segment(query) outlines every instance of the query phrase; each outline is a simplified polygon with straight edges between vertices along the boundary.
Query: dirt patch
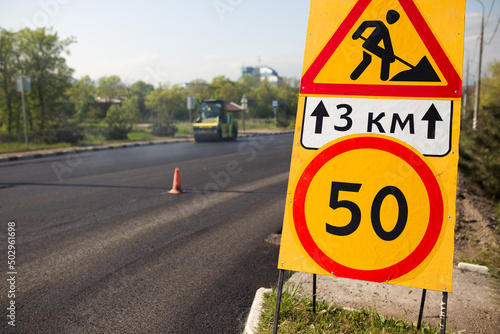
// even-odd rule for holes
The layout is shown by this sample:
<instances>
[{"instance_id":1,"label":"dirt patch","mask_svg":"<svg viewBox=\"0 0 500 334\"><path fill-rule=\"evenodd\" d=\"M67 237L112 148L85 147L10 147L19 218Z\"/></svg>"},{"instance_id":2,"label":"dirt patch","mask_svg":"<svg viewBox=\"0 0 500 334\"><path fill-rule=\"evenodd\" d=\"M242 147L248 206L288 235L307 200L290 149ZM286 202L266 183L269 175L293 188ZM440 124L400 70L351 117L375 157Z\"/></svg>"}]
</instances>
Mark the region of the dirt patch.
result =
<instances>
[{"instance_id":1,"label":"dirt patch","mask_svg":"<svg viewBox=\"0 0 500 334\"><path fill-rule=\"evenodd\" d=\"M456 215L455 238L455 248L454 259L456 263L465 259L480 259L483 253L489 251L493 248L498 248L497 241L495 237L498 230L497 218L494 211L494 205L484 195L480 188L471 184L461 175L459 175L457 189Z\"/></svg>"}]
</instances>

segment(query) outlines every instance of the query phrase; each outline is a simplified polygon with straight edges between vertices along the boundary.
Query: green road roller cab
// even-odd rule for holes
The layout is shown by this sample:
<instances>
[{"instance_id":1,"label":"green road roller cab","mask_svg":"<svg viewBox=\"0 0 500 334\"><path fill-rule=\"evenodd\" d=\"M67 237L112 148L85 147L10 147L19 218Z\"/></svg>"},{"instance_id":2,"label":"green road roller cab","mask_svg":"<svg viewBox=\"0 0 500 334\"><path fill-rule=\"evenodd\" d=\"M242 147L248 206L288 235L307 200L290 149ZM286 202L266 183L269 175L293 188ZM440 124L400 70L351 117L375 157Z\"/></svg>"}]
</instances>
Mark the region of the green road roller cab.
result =
<instances>
[{"instance_id":1,"label":"green road roller cab","mask_svg":"<svg viewBox=\"0 0 500 334\"><path fill-rule=\"evenodd\" d=\"M225 100L202 100L199 106L198 112L198 116L193 125L194 137L196 142L209 141L216 141L224 139L236 140L237 137L238 125L232 116L228 114L226 102Z\"/></svg>"}]
</instances>

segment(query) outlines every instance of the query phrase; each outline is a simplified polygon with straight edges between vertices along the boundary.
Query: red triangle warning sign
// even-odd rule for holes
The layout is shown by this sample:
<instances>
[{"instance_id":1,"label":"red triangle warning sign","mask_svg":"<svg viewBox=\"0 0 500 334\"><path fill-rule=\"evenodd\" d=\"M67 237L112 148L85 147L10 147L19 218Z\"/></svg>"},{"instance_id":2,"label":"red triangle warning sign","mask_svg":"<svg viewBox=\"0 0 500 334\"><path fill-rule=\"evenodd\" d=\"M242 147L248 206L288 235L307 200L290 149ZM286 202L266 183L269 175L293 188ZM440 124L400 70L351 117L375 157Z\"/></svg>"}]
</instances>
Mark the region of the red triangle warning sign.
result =
<instances>
[{"instance_id":1,"label":"red triangle warning sign","mask_svg":"<svg viewBox=\"0 0 500 334\"><path fill-rule=\"evenodd\" d=\"M358 0L352 9L303 75L301 82L301 94L308 95L362 96L385 97L448 98L460 98L462 80L413 0Z\"/></svg>"}]
</instances>

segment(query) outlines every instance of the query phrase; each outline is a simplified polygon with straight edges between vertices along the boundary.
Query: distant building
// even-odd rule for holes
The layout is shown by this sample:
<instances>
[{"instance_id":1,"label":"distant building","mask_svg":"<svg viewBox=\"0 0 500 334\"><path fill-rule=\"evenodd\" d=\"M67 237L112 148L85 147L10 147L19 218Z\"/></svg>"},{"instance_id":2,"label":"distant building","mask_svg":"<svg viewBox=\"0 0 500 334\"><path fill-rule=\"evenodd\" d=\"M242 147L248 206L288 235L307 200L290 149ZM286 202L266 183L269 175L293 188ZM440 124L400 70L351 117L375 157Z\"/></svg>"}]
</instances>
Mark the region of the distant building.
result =
<instances>
[{"instance_id":1,"label":"distant building","mask_svg":"<svg viewBox=\"0 0 500 334\"><path fill-rule=\"evenodd\" d=\"M187 89L189 87L189 83L185 82L187 83L177 83L172 86L176 87L179 87Z\"/></svg>"},{"instance_id":2,"label":"distant building","mask_svg":"<svg viewBox=\"0 0 500 334\"><path fill-rule=\"evenodd\" d=\"M109 104L120 104L125 100L128 98L128 97L124 95L119 95L121 96L113 97L114 98L96 96L94 100L98 103Z\"/></svg>"},{"instance_id":3,"label":"distant building","mask_svg":"<svg viewBox=\"0 0 500 334\"><path fill-rule=\"evenodd\" d=\"M266 80L271 84L276 85L280 82L280 78L278 74L275 70L268 66L259 66L255 67L242 67L242 76L254 77L257 81L262 82Z\"/></svg>"},{"instance_id":4,"label":"distant building","mask_svg":"<svg viewBox=\"0 0 500 334\"><path fill-rule=\"evenodd\" d=\"M230 112L240 112L244 111L243 107L233 102L231 102L227 104L227 111Z\"/></svg>"},{"instance_id":5,"label":"distant building","mask_svg":"<svg viewBox=\"0 0 500 334\"><path fill-rule=\"evenodd\" d=\"M177 83L172 86L177 87L179 87L187 89L192 87L195 86L203 85L204 86L208 86L208 83L192 83L186 82L184 83Z\"/></svg>"}]
</instances>

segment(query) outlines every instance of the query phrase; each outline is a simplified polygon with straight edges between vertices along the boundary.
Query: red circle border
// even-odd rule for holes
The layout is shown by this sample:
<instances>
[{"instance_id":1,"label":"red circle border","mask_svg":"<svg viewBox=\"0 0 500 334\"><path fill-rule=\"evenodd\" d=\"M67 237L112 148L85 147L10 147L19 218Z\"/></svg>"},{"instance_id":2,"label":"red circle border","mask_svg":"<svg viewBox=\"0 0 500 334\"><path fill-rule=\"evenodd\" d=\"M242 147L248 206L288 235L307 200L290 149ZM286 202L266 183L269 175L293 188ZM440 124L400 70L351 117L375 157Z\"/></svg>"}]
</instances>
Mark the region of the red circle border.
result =
<instances>
[{"instance_id":1,"label":"red circle border","mask_svg":"<svg viewBox=\"0 0 500 334\"><path fill-rule=\"evenodd\" d=\"M293 216L296 233L303 247L308 254L320 267L336 276L378 282L383 282L395 279L409 273L424 261L431 252L438 240L442 229L444 208L443 198L440 186L433 172L423 159L412 150L397 142L385 138L364 136L351 138L336 143L321 151L307 166L300 177L295 190L293 209ZM417 173L424 184L429 199L430 213L427 228L421 241L414 251L398 263L384 268L372 270L353 269L338 263L328 257L316 244L308 229L305 214L305 201L308 189L315 175L327 162L344 153L358 149L372 149L381 150L397 156L411 166Z\"/></svg>"}]
</instances>

